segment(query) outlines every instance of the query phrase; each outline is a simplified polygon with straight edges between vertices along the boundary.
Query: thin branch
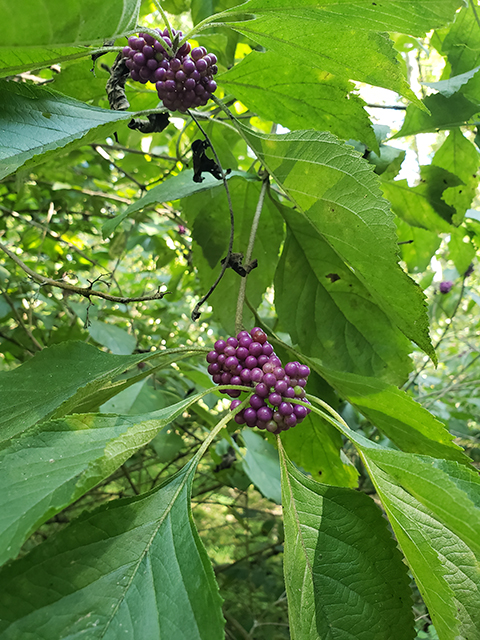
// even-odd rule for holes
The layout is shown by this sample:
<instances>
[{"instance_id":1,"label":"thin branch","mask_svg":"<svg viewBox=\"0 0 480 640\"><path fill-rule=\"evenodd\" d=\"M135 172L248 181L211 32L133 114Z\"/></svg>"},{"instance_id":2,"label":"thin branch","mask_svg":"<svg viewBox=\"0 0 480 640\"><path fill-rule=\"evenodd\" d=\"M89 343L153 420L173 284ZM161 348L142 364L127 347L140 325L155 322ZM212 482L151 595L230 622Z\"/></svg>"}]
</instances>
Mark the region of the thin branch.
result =
<instances>
[{"instance_id":1,"label":"thin branch","mask_svg":"<svg viewBox=\"0 0 480 640\"><path fill-rule=\"evenodd\" d=\"M268 174L263 181L256 209L252 223L248 245L244 261L245 265L249 265L251 260L258 226L267 188L269 183ZM241 279L237 301L235 324L236 333L239 333L243 327L243 310L245 299L247 281L248 275L248 271L245 276Z\"/></svg>"},{"instance_id":2,"label":"thin branch","mask_svg":"<svg viewBox=\"0 0 480 640\"><path fill-rule=\"evenodd\" d=\"M18 323L25 332L32 342L36 348L36 349L41 351L43 348L33 335L29 328L27 327L18 311L12 301L6 290L0 285L0 290L5 299L7 303L10 307Z\"/></svg>"},{"instance_id":3,"label":"thin branch","mask_svg":"<svg viewBox=\"0 0 480 640\"><path fill-rule=\"evenodd\" d=\"M92 289L92 284L88 287L79 287L66 282L52 279L38 274L32 270L19 258L4 245L0 242L0 249L4 251L23 271L42 286L48 285L62 289L71 293L81 295L90 300L92 295L115 303L126 304L133 302L141 302L162 299L170 291L161 292L159 287L155 293L151 295L136 297L131 297L115 296Z\"/></svg>"},{"instance_id":4,"label":"thin branch","mask_svg":"<svg viewBox=\"0 0 480 640\"><path fill-rule=\"evenodd\" d=\"M477 12L475 8L475 4L473 0L470 0L470 4L472 9L473 14L478 26L480 27L480 20L478 16Z\"/></svg>"},{"instance_id":5,"label":"thin branch","mask_svg":"<svg viewBox=\"0 0 480 640\"><path fill-rule=\"evenodd\" d=\"M452 321L454 318L460 306L462 300L465 287L465 281L468 276L464 275L462 281L460 294L455 307L452 313L449 317L450 322L447 323L440 337L436 343L433 347L435 351L443 341L452 325ZM404 387L405 391L409 389L415 382L419 376L424 370L429 362L429 359L427 359L419 370L415 374L411 381Z\"/></svg>"},{"instance_id":6,"label":"thin branch","mask_svg":"<svg viewBox=\"0 0 480 640\"><path fill-rule=\"evenodd\" d=\"M234 237L234 216L231 198L225 171L223 169L215 149L207 134L193 113L190 109L188 112L204 136L214 155L216 163L220 169L225 190L227 195L230 217L230 235L228 249L226 257L223 262L221 270L219 275L209 290L194 307L191 316L192 320L195 321L200 317L200 308L213 292L222 278L229 264L232 253Z\"/></svg>"},{"instance_id":7,"label":"thin branch","mask_svg":"<svg viewBox=\"0 0 480 640\"><path fill-rule=\"evenodd\" d=\"M145 185L136 180L136 178L127 172L118 165L106 152L104 147L99 145L91 145L92 149L94 149L98 155L108 162L116 169L135 184L143 193L146 189Z\"/></svg>"},{"instance_id":8,"label":"thin branch","mask_svg":"<svg viewBox=\"0 0 480 640\"><path fill-rule=\"evenodd\" d=\"M392 110L406 110L408 106L402 105L389 105L371 104L367 104L364 106L371 108L389 109Z\"/></svg>"}]
</instances>

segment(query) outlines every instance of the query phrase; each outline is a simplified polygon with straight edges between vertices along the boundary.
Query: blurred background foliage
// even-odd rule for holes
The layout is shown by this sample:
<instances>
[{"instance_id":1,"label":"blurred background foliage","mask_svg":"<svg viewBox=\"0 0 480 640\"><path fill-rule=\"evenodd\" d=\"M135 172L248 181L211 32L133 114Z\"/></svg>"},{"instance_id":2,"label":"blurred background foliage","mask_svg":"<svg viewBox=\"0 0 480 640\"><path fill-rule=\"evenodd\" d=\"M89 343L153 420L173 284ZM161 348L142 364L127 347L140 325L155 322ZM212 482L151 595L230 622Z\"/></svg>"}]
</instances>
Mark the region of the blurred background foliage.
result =
<instances>
[{"instance_id":1,"label":"blurred background foliage","mask_svg":"<svg viewBox=\"0 0 480 640\"><path fill-rule=\"evenodd\" d=\"M232 271L197 323L190 320L191 310L215 278L218 257L224 253L228 228L221 188L161 205L154 203L126 218L109 237L102 236L102 226L165 179L192 165L190 146L199 132L188 116L174 115L164 132L144 135L124 127L103 143L83 146L30 169L23 169L0 182L0 235L31 269L40 274L119 295L138 298L158 289L169 292L162 300L117 305L100 299L89 300L49 286L39 286L2 253L0 260L0 370L9 370L30 359L39 349L67 340L81 340L117 354L141 353L179 345L208 347L232 325L230 307L217 301L236 298L239 279ZM413 354L414 368L403 388L444 423L480 468L480 286L478 266L480 243L480 204L478 200L478 138L474 113L480 110L476 76L455 88L445 86L450 73L456 76L476 69L479 46L469 61L454 55L467 30L459 31L458 22L422 40L391 34L412 87L430 108L430 116L388 92L357 83L351 94L352 122L338 131L372 163L395 213L402 265L426 293L433 342L438 353L438 368L420 351ZM193 491L193 515L216 572L225 605L227 639L289 639L286 601L282 572L283 527L278 503L279 479L266 473L276 454L272 445L256 434L239 432L231 423L232 443L221 440L200 463ZM40 528L25 545L24 553L82 512L114 498L146 492L185 463L200 444L205 427L213 425L228 404L209 395L121 466L111 477ZM133 415L156 410L210 386L205 364L201 358L184 361L140 381L103 405L102 410ZM19 79L47 85L71 97L108 109L105 86L115 54L107 54L92 65L88 58L21 75ZM286 230L276 208L283 202L273 189L262 221L265 246L257 246L271 268L264 281L250 294L264 324L289 341L276 317L272 279ZM208 116L218 115L206 128L224 167L256 174L258 164L215 106L208 106ZM231 83L219 81L223 97L248 124L266 132L292 126L292 119L253 96L249 106ZM218 56L220 73L240 60L256 46L240 34L216 26L197 39ZM236 3L229 0L170 0L163 2L175 28L184 28ZM372 439L393 446L369 421L318 378L315 392L337 407L350 426ZM235 207L246 212L238 233L247 235L260 185L230 178ZM127 95L133 110L156 108L158 100L154 89L129 82ZM437 638L421 599L416 590L417 638ZM360 472L359 489L373 495L375 491L352 447L345 444L345 453ZM141 21L152 27L159 22L152 3L143 3ZM298 116L296 126L324 128L311 112ZM442 120L442 109L456 114L455 126ZM473 21L470 11L463 8L462 21Z\"/></svg>"}]
</instances>

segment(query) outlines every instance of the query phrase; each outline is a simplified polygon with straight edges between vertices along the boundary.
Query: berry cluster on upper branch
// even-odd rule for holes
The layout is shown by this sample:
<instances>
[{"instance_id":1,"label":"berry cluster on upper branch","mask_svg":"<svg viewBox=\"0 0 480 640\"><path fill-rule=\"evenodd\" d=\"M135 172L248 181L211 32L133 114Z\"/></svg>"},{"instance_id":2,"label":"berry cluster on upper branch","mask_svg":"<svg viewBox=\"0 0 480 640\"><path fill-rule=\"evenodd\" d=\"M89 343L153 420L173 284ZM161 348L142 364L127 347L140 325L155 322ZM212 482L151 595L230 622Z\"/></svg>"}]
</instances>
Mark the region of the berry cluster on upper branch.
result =
<instances>
[{"instance_id":1,"label":"berry cluster on upper branch","mask_svg":"<svg viewBox=\"0 0 480 640\"><path fill-rule=\"evenodd\" d=\"M169 54L162 44L151 35L140 32L138 36L132 36L128 38L128 45L124 47L122 53L133 80L143 83L152 82L156 87L158 95L165 107L171 111L185 112L192 107L204 106L211 97L217 86L212 77L218 72L216 63L218 58L212 53L207 53L206 48L202 46L191 49L191 45L187 42L175 51L173 56ZM155 29L169 47L174 47L167 28L163 30ZM182 31L176 32L172 29L173 42L178 42L183 36Z\"/></svg>"}]
</instances>

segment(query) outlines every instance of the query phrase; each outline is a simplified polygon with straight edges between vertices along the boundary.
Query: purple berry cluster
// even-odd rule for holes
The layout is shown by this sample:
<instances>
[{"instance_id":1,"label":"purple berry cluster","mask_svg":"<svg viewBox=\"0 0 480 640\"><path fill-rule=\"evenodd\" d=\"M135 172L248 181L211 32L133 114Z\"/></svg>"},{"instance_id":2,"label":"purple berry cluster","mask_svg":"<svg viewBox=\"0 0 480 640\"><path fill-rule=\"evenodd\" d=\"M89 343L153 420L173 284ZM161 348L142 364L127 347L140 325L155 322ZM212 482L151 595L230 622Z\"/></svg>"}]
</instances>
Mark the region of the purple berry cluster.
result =
<instances>
[{"instance_id":1,"label":"purple berry cluster","mask_svg":"<svg viewBox=\"0 0 480 640\"><path fill-rule=\"evenodd\" d=\"M128 45L123 48L122 55L127 59L125 63L129 70L131 78L144 84L149 81L155 84L159 98L167 109L173 111L177 110L183 112L192 107L204 106L218 86L212 77L217 73L217 59L215 55L207 52L206 48L202 46L191 49L191 45L187 42L175 51L173 56L169 55L161 43L149 34L139 33L138 37L132 36L128 38ZM156 30L168 46L172 48L173 44L169 36L168 29ZM183 36L181 31L172 30L173 39L178 42Z\"/></svg>"},{"instance_id":2,"label":"purple berry cluster","mask_svg":"<svg viewBox=\"0 0 480 640\"><path fill-rule=\"evenodd\" d=\"M440 293L445 294L449 293L453 286L453 282L451 281L442 281L439 286Z\"/></svg>"},{"instance_id":3,"label":"purple berry cluster","mask_svg":"<svg viewBox=\"0 0 480 640\"><path fill-rule=\"evenodd\" d=\"M305 388L310 371L309 367L296 361L287 363L283 368L280 359L275 355L273 347L267 340L267 336L262 329L255 327L250 332L242 331L235 337L217 340L212 351L207 354L208 370L214 383L238 385L253 387L256 392L251 396L248 406L235 416L235 421L239 424L246 424L250 427L256 426L276 434L293 427L300 423L311 410L290 400L295 399L308 403L305 397ZM232 401L230 408L234 409L242 403L238 398L241 394L241 390L226 390L227 394L236 399Z\"/></svg>"}]
</instances>

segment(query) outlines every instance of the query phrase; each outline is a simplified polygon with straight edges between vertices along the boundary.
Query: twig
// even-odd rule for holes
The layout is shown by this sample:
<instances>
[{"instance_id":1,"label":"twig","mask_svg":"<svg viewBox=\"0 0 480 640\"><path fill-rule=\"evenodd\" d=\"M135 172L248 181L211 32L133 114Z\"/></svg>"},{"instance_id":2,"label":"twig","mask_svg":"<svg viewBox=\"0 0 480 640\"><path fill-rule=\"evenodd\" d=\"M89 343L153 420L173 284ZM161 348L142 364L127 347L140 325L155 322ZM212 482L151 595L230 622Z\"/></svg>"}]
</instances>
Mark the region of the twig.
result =
<instances>
[{"instance_id":1,"label":"twig","mask_svg":"<svg viewBox=\"0 0 480 640\"><path fill-rule=\"evenodd\" d=\"M215 149L212 144L207 134L198 121L193 112L189 110L188 112L204 136L214 155L217 164L221 171L224 187L227 195L230 217L230 235L228 249L226 257L224 261L219 275L209 290L200 300L195 306L191 315L192 320L195 321L200 317L200 312L199 310L203 303L208 299L215 289L222 278L229 264L232 253L234 237L234 216L231 198L225 171L223 169Z\"/></svg>"},{"instance_id":2,"label":"twig","mask_svg":"<svg viewBox=\"0 0 480 640\"><path fill-rule=\"evenodd\" d=\"M454 309L452 313L449 317L450 322L447 323L440 337L436 343L433 347L435 351L442 342L452 325L452 321L456 314L459 308L460 304L462 300L465 287L465 281L468 276L464 275L462 281L460 294L458 300ZM416 373L412 379L404 388L406 392L415 382L419 376L424 370L428 364L429 360L427 359L422 366Z\"/></svg>"},{"instance_id":3,"label":"twig","mask_svg":"<svg viewBox=\"0 0 480 640\"><path fill-rule=\"evenodd\" d=\"M131 476L129 472L123 464L121 467L122 474L123 473L131 487L133 491L136 495L139 495L139 492L137 488L133 482Z\"/></svg>"},{"instance_id":4,"label":"twig","mask_svg":"<svg viewBox=\"0 0 480 640\"><path fill-rule=\"evenodd\" d=\"M7 303L10 307L18 323L22 328L30 339L36 348L41 351L43 348L33 335L29 328L27 327L18 311L15 307L13 303L6 290L0 285L0 290L5 299Z\"/></svg>"},{"instance_id":5,"label":"twig","mask_svg":"<svg viewBox=\"0 0 480 640\"><path fill-rule=\"evenodd\" d=\"M79 287L63 281L55 280L51 278L40 275L32 270L19 258L4 245L0 242L0 249L4 251L23 271L42 286L48 285L80 295L90 300L93 295L108 301L123 304L127 304L133 302L141 302L162 299L170 291L161 292L159 287L155 293L151 295L136 297L131 297L115 296L92 289L92 284L88 287ZM31 339L35 340L33 335ZM41 349L40 345L37 346Z\"/></svg>"},{"instance_id":6,"label":"twig","mask_svg":"<svg viewBox=\"0 0 480 640\"><path fill-rule=\"evenodd\" d=\"M249 266L251 259L258 226L267 188L269 183L269 178L268 175L264 178L262 185L257 206L252 223L245 259L245 264ZM243 327L243 308L245 300L246 288L248 273L241 279L237 301L237 306L236 310L235 323L236 333L239 333Z\"/></svg>"},{"instance_id":7,"label":"twig","mask_svg":"<svg viewBox=\"0 0 480 640\"><path fill-rule=\"evenodd\" d=\"M91 145L92 149L94 149L102 158L108 162L120 172L124 175L135 184L136 184L138 188L142 191L142 194L146 190L144 185L137 181L131 174L127 172L123 169L113 160L111 158L106 152L104 147L99 145Z\"/></svg>"},{"instance_id":8,"label":"twig","mask_svg":"<svg viewBox=\"0 0 480 640\"><path fill-rule=\"evenodd\" d=\"M367 104L364 106L371 108L389 109L392 110L406 110L408 106L402 105L389 105L371 104Z\"/></svg>"}]
</instances>

